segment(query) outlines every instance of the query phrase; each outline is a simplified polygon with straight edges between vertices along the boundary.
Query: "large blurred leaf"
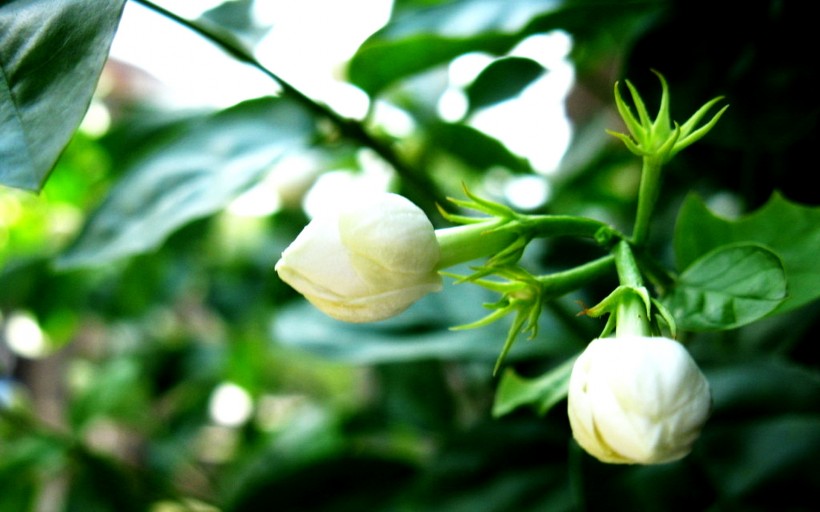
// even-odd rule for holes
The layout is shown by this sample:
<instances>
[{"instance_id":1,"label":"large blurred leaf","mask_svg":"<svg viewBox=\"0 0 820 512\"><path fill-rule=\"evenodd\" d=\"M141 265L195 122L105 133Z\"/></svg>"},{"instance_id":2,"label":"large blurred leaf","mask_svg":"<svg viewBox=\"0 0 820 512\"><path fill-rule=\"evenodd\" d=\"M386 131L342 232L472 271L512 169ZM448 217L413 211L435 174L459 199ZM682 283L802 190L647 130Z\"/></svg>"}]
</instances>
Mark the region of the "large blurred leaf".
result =
<instances>
[{"instance_id":1,"label":"large blurred leaf","mask_svg":"<svg viewBox=\"0 0 820 512\"><path fill-rule=\"evenodd\" d=\"M509 57L496 60L485 68L466 89L470 110L474 110L506 100L519 94L531 83L542 75L546 71L539 63L528 58L514 57Z\"/></svg>"},{"instance_id":2,"label":"large blurred leaf","mask_svg":"<svg viewBox=\"0 0 820 512\"><path fill-rule=\"evenodd\" d=\"M91 217L78 238L57 261L58 267L65 268L95 265L153 249L162 243L173 231L191 221L214 213L259 180L286 153L304 148L312 131L312 120L298 107L281 99L263 98L246 102L204 119L201 123L163 145L152 147L133 162L106 200Z\"/></svg>"},{"instance_id":3,"label":"large blurred leaf","mask_svg":"<svg viewBox=\"0 0 820 512\"><path fill-rule=\"evenodd\" d=\"M680 276L670 294L663 300L681 328L688 330L716 330L736 328L761 318L775 309L786 296L786 280L782 266L776 255L761 246L749 244L738 244L720 247L708 253L688 266Z\"/></svg>"},{"instance_id":4,"label":"large blurred leaf","mask_svg":"<svg viewBox=\"0 0 820 512\"><path fill-rule=\"evenodd\" d=\"M246 48L252 49L259 43L270 30L270 26L260 25L254 17L254 11L256 0L234 0L229 2L225 2L202 14L198 21L199 24L207 26L211 30L218 33L222 37L236 39L238 43Z\"/></svg>"},{"instance_id":5,"label":"large blurred leaf","mask_svg":"<svg viewBox=\"0 0 820 512\"><path fill-rule=\"evenodd\" d=\"M139 472L112 459L82 450L74 450L72 464L72 479L67 493L65 511L99 511L138 512L149 510L152 502L158 498L161 492L153 481L154 475L149 472Z\"/></svg>"},{"instance_id":6,"label":"large blurred leaf","mask_svg":"<svg viewBox=\"0 0 820 512\"><path fill-rule=\"evenodd\" d=\"M436 123L430 126L428 130L432 144L454 155L473 168L481 171L495 167L501 167L516 172L527 172L531 170L527 160L512 153L504 144L480 131L464 124Z\"/></svg>"},{"instance_id":7,"label":"large blurred leaf","mask_svg":"<svg viewBox=\"0 0 820 512\"><path fill-rule=\"evenodd\" d=\"M34 510L38 490L42 488L44 476L55 467L59 467L63 460L64 454L64 448L59 441L45 436L29 435L24 435L20 437L8 438L2 438L0 446L0 511L21 511ZM0 427L3 426L4 417L0 414Z\"/></svg>"},{"instance_id":8,"label":"large blurred leaf","mask_svg":"<svg viewBox=\"0 0 820 512\"><path fill-rule=\"evenodd\" d=\"M711 386L715 419L746 417L752 418L769 417L778 414L813 413L820 410L820 373L815 369L802 367L790 362L771 358L760 360L743 361L714 368L708 368L704 370Z\"/></svg>"},{"instance_id":9,"label":"large blurred leaf","mask_svg":"<svg viewBox=\"0 0 820 512\"><path fill-rule=\"evenodd\" d=\"M451 60L456 57L465 53L481 51L497 54L502 53L511 47L515 40L511 36L500 34L486 34L467 39L450 39L435 35L419 34L402 40L391 42L372 42L357 53L351 61L348 71L350 81L370 94L375 95L394 82Z\"/></svg>"},{"instance_id":10,"label":"large blurred leaf","mask_svg":"<svg viewBox=\"0 0 820 512\"><path fill-rule=\"evenodd\" d=\"M535 0L467 0L456 2L445 2L426 9L414 9L408 13L399 12L389 24L366 41L351 61L348 69L350 81L373 96L397 81L447 62L460 55L471 52L482 52L498 55L506 53L520 41L531 35L558 29L567 31L573 36L576 46L599 40L611 49L612 37L627 38L642 25L643 15L653 13L661 3L657 1L637 2L625 4L620 2L605 3L589 0L578 0L559 2L546 2Z\"/></svg>"},{"instance_id":11,"label":"large blurred leaf","mask_svg":"<svg viewBox=\"0 0 820 512\"><path fill-rule=\"evenodd\" d=\"M125 0L59 0L46 2L35 0L13 0L0 3L0 134L0 183L38 191L81 121L90 102L119 21Z\"/></svg>"},{"instance_id":12,"label":"large blurred leaf","mask_svg":"<svg viewBox=\"0 0 820 512\"><path fill-rule=\"evenodd\" d=\"M541 418L530 417L498 420L487 418L467 428L462 427L437 435L437 455L426 464L416 484L408 494L410 500L394 510L436 512L568 512L578 510L573 504L572 489L568 476L566 455L567 451L566 420L562 418L559 425Z\"/></svg>"},{"instance_id":13,"label":"large blurred leaf","mask_svg":"<svg viewBox=\"0 0 820 512\"><path fill-rule=\"evenodd\" d=\"M372 324L350 324L331 319L303 301L281 311L273 323L273 338L280 343L308 351L322 357L351 363L368 364L415 361L429 359L486 361L490 364L496 360L507 334L509 322L499 321L479 329L451 331L450 327L470 323L487 314L481 303L492 301L493 294L474 286L446 284L442 292L428 295L397 317ZM550 334L540 339L517 343L508 355L508 361L541 355L571 354L581 341L550 314L541 314L540 332Z\"/></svg>"},{"instance_id":14,"label":"large blurred leaf","mask_svg":"<svg viewBox=\"0 0 820 512\"><path fill-rule=\"evenodd\" d=\"M706 474L725 501L735 504L734 510L814 510L816 503L816 491L820 485L820 474L816 470L817 455L820 451L820 375L815 368L807 368L768 356L764 359L747 361L705 370L713 393L714 413L696 446Z\"/></svg>"},{"instance_id":15,"label":"large blurred leaf","mask_svg":"<svg viewBox=\"0 0 820 512\"><path fill-rule=\"evenodd\" d=\"M447 62L460 55L471 52L485 52L493 54L502 54L511 48L520 38L518 32L532 16L550 7L543 2L531 0L468 0L457 2L447 2L424 9L399 10L391 23L368 40L350 62L349 75L352 82L371 94L375 94L394 82L408 76Z\"/></svg>"},{"instance_id":16,"label":"large blurred leaf","mask_svg":"<svg viewBox=\"0 0 820 512\"><path fill-rule=\"evenodd\" d=\"M414 475L414 467L406 462L383 457L358 454L353 455L341 454L285 471L272 471L258 487L248 490L246 495L226 509L235 512L269 510L311 512L348 512L394 510L389 505L400 493Z\"/></svg>"},{"instance_id":17,"label":"large blurred leaf","mask_svg":"<svg viewBox=\"0 0 820 512\"><path fill-rule=\"evenodd\" d=\"M714 485L724 499L736 503L734 510L760 511L777 510L807 511L816 509L817 490L820 486L820 474L817 470L817 457L820 452L820 414L768 416L754 422L727 424L707 428L700 443L703 447L704 457L708 462L705 467Z\"/></svg>"},{"instance_id":18,"label":"large blurred leaf","mask_svg":"<svg viewBox=\"0 0 820 512\"><path fill-rule=\"evenodd\" d=\"M701 199L693 195L688 197L680 211L675 230L675 250L678 266L684 268L709 251L723 244L749 242L761 244L772 250L780 258L786 273L789 296L774 312L781 313L797 308L820 297L820 273L818 269L818 256L820 252L820 207L809 207L790 202L776 192L762 208L737 220L723 219L711 212Z\"/></svg>"}]
</instances>

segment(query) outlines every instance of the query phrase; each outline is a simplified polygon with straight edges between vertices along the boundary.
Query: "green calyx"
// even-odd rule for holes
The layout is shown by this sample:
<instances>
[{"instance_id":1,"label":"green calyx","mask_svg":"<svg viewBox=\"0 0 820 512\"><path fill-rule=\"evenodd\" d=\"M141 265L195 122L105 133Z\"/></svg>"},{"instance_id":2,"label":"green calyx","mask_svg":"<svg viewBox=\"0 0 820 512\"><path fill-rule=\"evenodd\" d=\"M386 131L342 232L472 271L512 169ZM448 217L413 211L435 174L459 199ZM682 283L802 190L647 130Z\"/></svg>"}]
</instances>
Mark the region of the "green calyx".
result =
<instances>
[{"instance_id":1,"label":"green calyx","mask_svg":"<svg viewBox=\"0 0 820 512\"><path fill-rule=\"evenodd\" d=\"M496 302L484 304L485 308L493 310L488 315L475 322L455 327L455 331L483 327L512 314L516 314L492 373L495 375L518 337L525 333L528 339L534 339L538 332L538 322L544 303L557 298L601 278L612 270L614 260L613 256L606 256L571 269L536 277L518 265L505 268L488 269L480 267L476 268L476 274L467 277L450 274L444 274L457 279L456 283L469 282L501 294L501 299ZM492 273L504 280L494 280L475 277L487 273Z\"/></svg>"},{"instance_id":2,"label":"green calyx","mask_svg":"<svg viewBox=\"0 0 820 512\"><path fill-rule=\"evenodd\" d=\"M657 116L652 120L636 88L627 80L626 85L629 90L637 115L632 110L626 103L620 92L620 84L616 82L614 89L616 107L624 121L629 134L610 131L606 131L621 140L631 152L639 156L656 160L661 164L666 163L680 151L698 140L708 133L727 109L728 105L724 106L705 124L698 126L712 107L722 100L722 97L717 97L709 101L700 108L682 125L672 122L669 109L670 105L668 86L665 79L660 73L653 71L661 81L662 91L660 106Z\"/></svg>"},{"instance_id":3,"label":"green calyx","mask_svg":"<svg viewBox=\"0 0 820 512\"><path fill-rule=\"evenodd\" d=\"M660 334L661 330L660 321L666 324L673 338L676 332L675 322L670 312L659 302L651 297L643 282L640 271L628 241L621 241L612 249L620 284L614 291L595 306L584 311L586 315L597 318L605 314L610 315L600 337L605 337L615 331L616 337L629 335L646 336Z\"/></svg>"},{"instance_id":4,"label":"green calyx","mask_svg":"<svg viewBox=\"0 0 820 512\"><path fill-rule=\"evenodd\" d=\"M589 218L565 215L534 215L520 214L505 205L481 198L473 194L465 187L465 193L470 200L449 199L455 206L485 214L481 216L469 216L450 213L439 206L440 213L447 220L460 226L435 230L441 252L438 268L442 269L482 257L489 258L471 278L475 279L491 274L497 269L503 269L517 264L527 246L533 239L554 236L576 236L590 238L603 247L609 247L625 237L606 223Z\"/></svg>"}]
</instances>

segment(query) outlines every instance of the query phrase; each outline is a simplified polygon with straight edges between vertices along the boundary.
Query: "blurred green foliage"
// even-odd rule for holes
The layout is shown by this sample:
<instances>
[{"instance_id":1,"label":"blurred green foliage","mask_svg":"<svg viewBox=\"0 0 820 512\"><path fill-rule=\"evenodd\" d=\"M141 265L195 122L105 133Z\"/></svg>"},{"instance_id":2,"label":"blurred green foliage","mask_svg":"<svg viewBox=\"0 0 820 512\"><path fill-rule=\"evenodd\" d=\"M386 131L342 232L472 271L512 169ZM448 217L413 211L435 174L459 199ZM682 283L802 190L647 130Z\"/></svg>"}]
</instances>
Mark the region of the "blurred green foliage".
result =
<instances>
[{"instance_id":1,"label":"blurred green foliage","mask_svg":"<svg viewBox=\"0 0 820 512\"><path fill-rule=\"evenodd\" d=\"M90 67L106 53L121 1L87 19L94 1L71 0L69 16L27 0L0 3L0 100L29 101L15 91L40 91L22 124L35 127L43 164L27 179L20 178L19 133L9 128L9 110L0 110L0 178L9 185L34 187L48 176L39 196L3 187L0 198L0 510L134 511L529 511L614 510L815 511L820 483L820 361L813 346L818 334L817 272L819 194L807 180L818 138L818 72L808 3L759 0L736 6L677 1L396 0L390 22L366 41L348 64L346 77L370 96L402 110L415 124L411 134L395 139L371 118L351 122L287 89L280 98L254 98L220 112L173 112L141 102L108 104L114 115L111 130L98 138L74 131L94 86L94 73L70 83L80 68L34 68L36 59L64 47L57 34L74 34L82 43L71 52ZM634 216L637 163L604 129L617 129L611 85L627 77L645 94L658 89L650 68L662 72L669 82L674 118L681 119L714 95L723 94L731 107L712 132L669 164L649 247L666 265L681 271L720 244L752 240L777 254L786 269L790 299L764 320L728 331L682 334L711 382L715 410L692 454L680 462L654 467L604 466L582 452L573 442L561 404L542 417L525 408L494 419L492 367L505 336L506 325L456 332L448 328L480 318L491 298L475 286L446 284L444 292L427 297L398 318L368 326L340 324L317 313L273 274L273 263L307 221L297 196L264 216L240 217L225 206L296 155L316 155L314 175L344 168L364 175L358 152L367 147L396 169L395 187L422 205L440 226L433 202L461 194L461 183L502 202L498 179L535 175L530 163L493 137L468 125L470 114L516 96L551 70L508 52L522 40L556 29L571 35L575 82L566 103L574 138L556 173L544 177L551 194L538 213L588 214L623 229ZM506 362L520 375L534 378L567 360L601 331L600 321L573 316L612 290L614 278L546 306L538 339L518 342ZM435 112L448 62L468 52L488 52L493 60L466 90L469 105L465 119L445 122ZM557 238L528 250L525 262L539 272L567 268L598 255L595 245ZM260 28L248 14L252 1L212 10L200 22L215 34L233 34L232 45L256 42ZM235 421L215 415L215 401L227 383L245 390L253 409ZM43 334L35 354L10 343L19 318L35 319ZM36 32L38 16L59 28L56 32Z\"/></svg>"}]
</instances>

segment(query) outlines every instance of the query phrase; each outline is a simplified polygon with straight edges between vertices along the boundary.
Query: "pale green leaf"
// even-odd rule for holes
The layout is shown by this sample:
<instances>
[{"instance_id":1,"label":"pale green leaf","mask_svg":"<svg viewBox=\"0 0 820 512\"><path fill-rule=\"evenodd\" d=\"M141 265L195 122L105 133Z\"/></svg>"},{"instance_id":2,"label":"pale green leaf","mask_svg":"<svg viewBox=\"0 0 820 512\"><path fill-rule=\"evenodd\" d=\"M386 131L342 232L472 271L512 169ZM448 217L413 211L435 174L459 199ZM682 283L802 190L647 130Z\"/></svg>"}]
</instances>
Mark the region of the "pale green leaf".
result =
<instances>
[{"instance_id":1,"label":"pale green leaf","mask_svg":"<svg viewBox=\"0 0 820 512\"><path fill-rule=\"evenodd\" d=\"M717 248L694 262L682 273L669 295L663 301L683 330L719 330L736 328L762 318L773 311L786 296L786 279L781 263L776 255L762 246L751 244L736 244Z\"/></svg>"}]
</instances>

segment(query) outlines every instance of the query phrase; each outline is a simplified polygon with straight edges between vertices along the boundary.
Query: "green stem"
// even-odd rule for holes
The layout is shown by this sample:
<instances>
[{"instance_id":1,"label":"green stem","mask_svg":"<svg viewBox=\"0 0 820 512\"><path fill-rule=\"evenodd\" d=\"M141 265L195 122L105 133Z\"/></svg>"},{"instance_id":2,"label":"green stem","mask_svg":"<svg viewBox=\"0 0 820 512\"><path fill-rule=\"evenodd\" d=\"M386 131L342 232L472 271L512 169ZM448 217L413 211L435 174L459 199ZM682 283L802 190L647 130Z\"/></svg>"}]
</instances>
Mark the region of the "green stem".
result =
<instances>
[{"instance_id":1,"label":"green stem","mask_svg":"<svg viewBox=\"0 0 820 512\"><path fill-rule=\"evenodd\" d=\"M345 136L372 150L393 167L406 184L414 190L415 194L429 202L425 209L434 212L433 203L437 202L441 204L446 203L446 198L440 194L427 175L413 168L398 155L391 146L375 138L363 128L360 122L345 118L327 106L312 99L259 62L250 51L234 40L209 28L182 17L148 0L132 0L187 28L215 44L237 60L253 67L277 83L282 88L282 94L291 98L316 115L328 119Z\"/></svg>"},{"instance_id":2,"label":"green stem","mask_svg":"<svg viewBox=\"0 0 820 512\"><path fill-rule=\"evenodd\" d=\"M574 290L581 288L604 277L612 270L613 263L616 259L613 255L608 255L565 271L557 272L550 274L536 277L536 279L543 287L545 298L551 299L559 297Z\"/></svg>"},{"instance_id":3,"label":"green stem","mask_svg":"<svg viewBox=\"0 0 820 512\"><path fill-rule=\"evenodd\" d=\"M647 336L651 334L651 330L648 315L647 304L638 292L639 289L643 289L643 280L630 246L627 241L622 240L614 248L614 255L620 286L632 288L621 295L615 310L616 320L616 326L615 331L616 337L630 335Z\"/></svg>"},{"instance_id":4,"label":"green stem","mask_svg":"<svg viewBox=\"0 0 820 512\"><path fill-rule=\"evenodd\" d=\"M489 218L482 222L435 230L441 250L439 269L498 253L521 237L528 239L556 236L574 236L594 238L602 244L608 244L615 240L620 240L623 236L604 222L582 217L561 215L520 215L511 220Z\"/></svg>"},{"instance_id":5,"label":"green stem","mask_svg":"<svg viewBox=\"0 0 820 512\"><path fill-rule=\"evenodd\" d=\"M638 205L633 233L631 239L633 244L638 245L642 245L646 240L648 236L651 219L658 196L660 187L660 180L662 163L659 157L644 156L643 160L638 200Z\"/></svg>"},{"instance_id":6,"label":"green stem","mask_svg":"<svg viewBox=\"0 0 820 512\"><path fill-rule=\"evenodd\" d=\"M573 236L597 238L603 233L609 236L602 237L608 240L623 238L614 228L603 222L589 218L565 215L531 215L522 217L519 223L523 231L531 234L535 237L566 236Z\"/></svg>"}]
</instances>

